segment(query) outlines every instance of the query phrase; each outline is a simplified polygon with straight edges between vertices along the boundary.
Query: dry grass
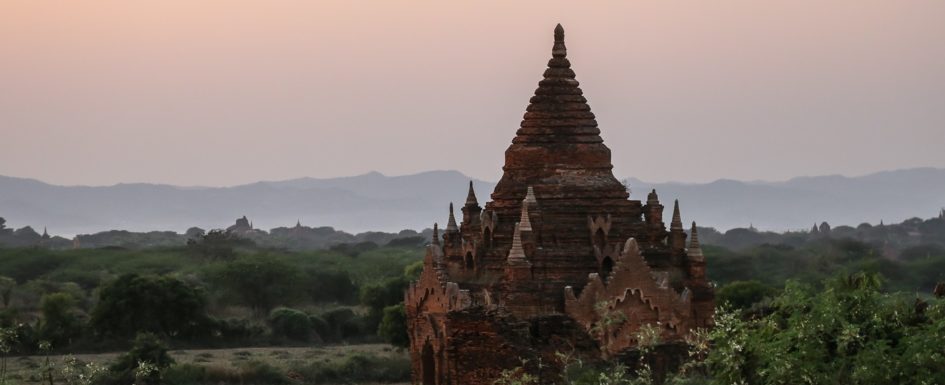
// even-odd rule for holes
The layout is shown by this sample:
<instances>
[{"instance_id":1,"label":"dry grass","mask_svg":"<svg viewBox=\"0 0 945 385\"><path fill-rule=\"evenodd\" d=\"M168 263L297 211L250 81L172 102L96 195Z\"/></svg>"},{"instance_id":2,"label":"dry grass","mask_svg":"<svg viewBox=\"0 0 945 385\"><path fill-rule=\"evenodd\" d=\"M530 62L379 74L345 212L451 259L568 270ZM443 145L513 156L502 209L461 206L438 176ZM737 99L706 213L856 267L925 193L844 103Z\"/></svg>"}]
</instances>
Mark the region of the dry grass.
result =
<instances>
[{"instance_id":1,"label":"dry grass","mask_svg":"<svg viewBox=\"0 0 945 385\"><path fill-rule=\"evenodd\" d=\"M287 369L291 363L336 362L353 353L360 353L381 357L404 357L406 353L395 349L385 344L362 344L360 345L326 345L306 347L263 347L218 349L173 350L169 352L178 364L193 364L223 370L236 368L242 363L249 361L261 361L283 370ZM8 372L7 379L19 384L39 384L37 377L40 368L46 357L41 356L21 356L7 358ZM83 362L94 362L106 366L122 353L87 354L77 354L72 356ZM50 356L50 360L57 368L62 367L67 355Z\"/></svg>"}]
</instances>

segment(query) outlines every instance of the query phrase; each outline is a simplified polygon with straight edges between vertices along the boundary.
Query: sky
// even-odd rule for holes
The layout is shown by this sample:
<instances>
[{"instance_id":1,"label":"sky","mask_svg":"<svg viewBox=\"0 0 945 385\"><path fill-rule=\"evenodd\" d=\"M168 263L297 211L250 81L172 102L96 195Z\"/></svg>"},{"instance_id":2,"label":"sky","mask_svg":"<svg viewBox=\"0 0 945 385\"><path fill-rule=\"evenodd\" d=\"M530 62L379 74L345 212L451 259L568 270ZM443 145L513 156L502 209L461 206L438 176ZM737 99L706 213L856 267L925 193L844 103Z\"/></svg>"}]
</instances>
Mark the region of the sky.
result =
<instances>
[{"instance_id":1,"label":"sky","mask_svg":"<svg viewBox=\"0 0 945 385\"><path fill-rule=\"evenodd\" d=\"M796 176L832 174L859 175L876 171L922 166L945 167L945 2L937 0L607 1L289 1L149 1L105 0L87 1L5 0L0 3L0 175L34 178L57 184L99 185L132 182L219 186L302 177L337 177L376 171L393 176L437 169L454 169L480 179L498 180L504 155L550 56L554 24L565 26L568 55L612 153L616 175L652 181L781 180Z\"/></svg>"}]
</instances>

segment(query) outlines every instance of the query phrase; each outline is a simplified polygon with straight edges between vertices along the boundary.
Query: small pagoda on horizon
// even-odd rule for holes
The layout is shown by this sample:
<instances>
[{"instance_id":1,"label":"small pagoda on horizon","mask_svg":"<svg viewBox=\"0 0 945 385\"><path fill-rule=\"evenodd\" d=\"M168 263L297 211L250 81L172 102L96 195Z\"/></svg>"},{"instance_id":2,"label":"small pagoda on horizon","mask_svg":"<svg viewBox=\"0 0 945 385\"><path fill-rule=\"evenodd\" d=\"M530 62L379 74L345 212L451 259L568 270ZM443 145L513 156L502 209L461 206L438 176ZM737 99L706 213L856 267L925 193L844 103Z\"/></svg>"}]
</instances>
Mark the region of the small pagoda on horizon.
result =
<instances>
[{"instance_id":1,"label":"small pagoda on horizon","mask_svg":"<svg viewBox=\"0 0 945 385\"><path fill-rule=\"evenodd\" d=\"M471 185L458 223L451 205L442 238L436 224L420 278L407 289L405 301L414 383L428 385L465 384L493 384L502 371L526 364L524 368L548 384L560 375L561 365L556 353L565 353L586 360L629 360L636 353L638 331L645 325L658 328L662 343L652 364L657 369L678 363L682 340L692 329L711 327L715 293L705 277L705 263L693 222L689 247L676 201L668 231L663 221L663 208L655 190L649 193L645 202L630 199L627 188L613 176L610 150L603 143L598 126L568 60L561 24L555 28L552 56L505 157L504 174L483 209Z\"/></svg>"}]
</instances>

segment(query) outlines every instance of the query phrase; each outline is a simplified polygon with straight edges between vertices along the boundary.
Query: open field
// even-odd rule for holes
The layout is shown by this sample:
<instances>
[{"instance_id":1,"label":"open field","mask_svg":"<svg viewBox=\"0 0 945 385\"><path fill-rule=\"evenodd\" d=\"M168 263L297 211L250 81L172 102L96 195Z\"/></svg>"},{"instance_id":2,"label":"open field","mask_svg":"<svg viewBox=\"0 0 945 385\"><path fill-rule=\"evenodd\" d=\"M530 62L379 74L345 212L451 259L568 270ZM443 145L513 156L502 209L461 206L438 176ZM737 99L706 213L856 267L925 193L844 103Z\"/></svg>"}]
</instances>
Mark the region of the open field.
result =
<instances>
[{"instance_id":1,"label":"open field","mask_svg":"<svg viewBox=\"0 0 945 385\"><path fill-rule=\"evenodd\" d=\"M243 364L254 361L266 363L278 369L299 384L308 383L312 380L294 372L294 368L317 362L330 363L338 363L355 354L377 357L406 359L408 354L385 344L364 344L360 345L331 345L300 347L255 347L249 348L174 350L168 351L178 365L188 364L210 368L214 370L239 372ZM8 358L8 379L24 384L42 384L39 377L45 358L44 356L21 356ZM50 362L57 368L63 368L68 357L74 357L83 363L92 362L102 365L107 365L115 360L121 353L111 353L64 355L49 356Z\"/></svg>"}]
</instances>

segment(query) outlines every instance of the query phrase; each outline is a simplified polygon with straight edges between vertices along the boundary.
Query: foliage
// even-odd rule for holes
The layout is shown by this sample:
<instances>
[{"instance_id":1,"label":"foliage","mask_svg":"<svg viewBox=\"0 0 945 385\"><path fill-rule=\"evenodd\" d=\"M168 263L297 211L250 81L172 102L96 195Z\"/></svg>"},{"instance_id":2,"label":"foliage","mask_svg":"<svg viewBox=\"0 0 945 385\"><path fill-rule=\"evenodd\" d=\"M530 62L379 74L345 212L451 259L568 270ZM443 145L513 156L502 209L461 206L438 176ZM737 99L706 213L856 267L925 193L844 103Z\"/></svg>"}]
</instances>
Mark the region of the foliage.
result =
<instances>
[{"instance_id":1,"label":"foliage","mask_svg":"<svg viewBox=\"0 0 945 385\"><path fill-rule=\"evenodd\" d=\"M377 334L383 338L392 345L400 347L405 347L409 345L409 339L407 334L406 317L406 312L404 304L392 305L384 308L383 313L383 317L379 326Z\"/></svg>"},{"instance_id":2,"label":"foliage","mask_svg":"<svg viewBox=\"0 0 945 385\"><path fill-rule=\"evenodd\" d=\"M172 337L196 336L202 331L207 319L205 312L206 302L201 291L176 278L164 276L143 276L135 274L126 274L100 289L97 306L93 309L89 325L98 336L113 337L129 337L141 332L150 332Z\"/></svg>"},{"instance_id":3,"label":"foliage","mask_svg":"<svg viewBox=\"0 0 945 385\"><path fill-rule=\"evenodd\" d=\"M774 288L767 286L756 280L750 280L748 281L733 281L719 288L716 292L716 301L719 305L737 309L746 309L768 297L776 293Z\"/></svg>"},{"instance_id":4,"label":"foliage","mask_svg":"<svg viewBox=\"0 0 945 385\"><path fill-rule=\"evenodd\" d=\"M109 369L112 375L109 382L117 384L127 384L132 382L149 384L158 382L161 376L161 372L176 362L168 353L167 345L154 333L140 333L136 337L130 350L116 359Z\"/></svg>"},{"instance_id":5,"label":"foliage","mask_svg":"<svg viewBox=\"0 0 945 385\"><path fill-rule=\"evenodd\" d=\"M248 306L255 314L261 317L269 312L278 305L288 305L298 301L302 295L302 281L301 276L293 266L280 258L273 256L256 255L246 257L224 264L211 273L211 281L226 291L229 302L237 303Z\"/></svg>"},{"instance_id":6,"label":"foliage","mask_svg":"<svg viewBox=\"0 0 945 385\"><path fill-rule=\"evenodd\" d=\"M404 297L404 293L409 283L404 276L389 278L379 283L361 286L360 300L361 304L369 309L365 321L365 327L371 330L378 330L378 327L381 322L384 315L384 310L386 307L402 303Z\"/></svg>"},{"instance_id":7,"label":"foliage","mask_svg":"<svg viewBox=\"0 0 945 385\"><path fill-rule=\"evenodd\" d=\"M284 338L299 341L308 341L312 334L312 322L309 316L303 312L295 309L281 307L273 310L270 314L269 320L271 327L273 336L279 338Z\"/></svg>"},{"instance_id":8,"label":"foliage","mask_svg":"<svg viewBox=\"0 0 945 385\"><path fill-rule=\"evenodd\" d=\"M938 300L928 303L905 296L886 294L880 290L881 282L877 274L858 273L829 280L822 289L793 281L788 283L783 292L772 301L768 315L745 320L734 311L720 311L716 318L716 326L709 337L714 347L705 361L716 382L723 383L782 384L800 383L817 384L902 384L945 383L945 353L941 350L945 343L945 302Z\"/></svg>"},{"instance_id":9,"label":"foliage","mask_svg":"<svg viewBox=\"0 0 945 385\"><path fill-rule=\"evenodd\" d=\"M206 260L231 260L236 257L238 248L255 246L252 241L223 230L216 229L210 231L205 234L187 240L187 246L190 251ZM187 231L193 235L198 235L197 231Z\"/></svg>"},{"instance_id":10,"label":"foliage","mask_svg":"<svg viewBox=\"0 0 945 385\"><path fill-rule=\"evenodd\" d=\"M39 338L49 341L54 347L66 346L70 343L72 339L77 337L81 334L82 322L76 314L76 305L74 297L67 293L58 292L50 294L44 295L40 302L40 306L42 314L42 319L38 327Z\"/></svg>"}]
</instances>

